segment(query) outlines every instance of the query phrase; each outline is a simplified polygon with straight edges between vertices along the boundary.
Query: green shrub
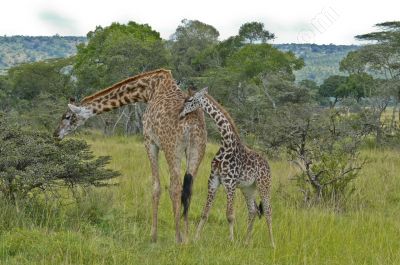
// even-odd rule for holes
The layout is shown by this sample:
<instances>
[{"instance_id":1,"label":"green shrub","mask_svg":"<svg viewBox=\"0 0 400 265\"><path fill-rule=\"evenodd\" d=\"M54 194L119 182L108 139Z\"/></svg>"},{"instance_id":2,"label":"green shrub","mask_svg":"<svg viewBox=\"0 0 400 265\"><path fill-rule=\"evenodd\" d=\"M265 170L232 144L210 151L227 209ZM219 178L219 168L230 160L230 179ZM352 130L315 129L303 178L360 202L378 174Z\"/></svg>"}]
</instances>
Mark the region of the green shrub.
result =
<instances>
[{"instance_id":1,"label":"green shrub","mask_svg":"<svg viewBox=\"0 0 400 265\"><path fill-rule=\"evenodd\" d=\"M74 194L81 189L90 186L99 186L111 184L110 179L117 177L120 173L105 168L111 157L104 156L96 158L89 149L88 145L85 141L81 140L68 139L63 141L59 141L55 139L48 134L43 132L23 129L19 126L10 124L10 121L0 114L0 196L14 203L42 195L59 195L66 191Z\"/></svg>"}]
</instances>

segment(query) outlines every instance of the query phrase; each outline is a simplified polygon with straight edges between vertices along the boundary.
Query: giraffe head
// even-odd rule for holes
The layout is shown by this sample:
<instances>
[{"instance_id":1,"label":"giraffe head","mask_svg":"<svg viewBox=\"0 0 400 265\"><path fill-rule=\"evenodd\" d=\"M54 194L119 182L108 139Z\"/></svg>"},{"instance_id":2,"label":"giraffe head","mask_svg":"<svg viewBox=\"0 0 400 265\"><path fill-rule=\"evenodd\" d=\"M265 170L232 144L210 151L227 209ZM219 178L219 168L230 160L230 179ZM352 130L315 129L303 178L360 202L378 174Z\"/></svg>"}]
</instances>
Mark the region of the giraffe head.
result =
<instances>
[{"instance_id":1,"label":"giraffe head","mask_svg":"<svg viewBox=\"0 0 400 265\"><path fill-rule=\"evenodd\" d=\"M68 109L63 115L61 119L60 123L54 133L54 137L60 138L61 139L68 134L72 132L85 123L87 119L95 115L92 109L84 106L80 106L76 104L74 99L70 99L70 103L68 105Z\"/></svg>"},{"instance_id":2,"label":"giraffe head","mask_svg":"<svg viewBox=\"0 0 400 265\"><path fill-rule=\"evenodd\" d=\"M195 93L185 101L183 109L180 114L180 118L182 118L186 116L187 114L192 112L203 106L203 101L204 101L206 97L205 97L208 92L208 88L206 87Z\"/></svg>"}]
</instances>

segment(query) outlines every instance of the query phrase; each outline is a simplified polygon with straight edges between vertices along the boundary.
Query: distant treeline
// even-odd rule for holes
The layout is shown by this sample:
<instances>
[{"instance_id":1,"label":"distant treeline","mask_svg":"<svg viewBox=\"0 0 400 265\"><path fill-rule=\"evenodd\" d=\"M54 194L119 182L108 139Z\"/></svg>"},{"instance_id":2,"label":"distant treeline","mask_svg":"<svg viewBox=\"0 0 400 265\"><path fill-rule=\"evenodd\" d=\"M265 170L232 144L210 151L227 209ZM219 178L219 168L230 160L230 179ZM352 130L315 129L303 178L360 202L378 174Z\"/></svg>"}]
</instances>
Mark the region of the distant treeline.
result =
<instances>
[{"instance_id":1,"label":"distant treeline","mask_svg":"<svg viewBox=\"0 0 400 265\"><path fill-rule=\"evenodd\" d=\"M343 75L343 72L339 72L339 64L342 59L346 57L349 52L354 51L360 48L360 46L354 45L337 45L331 44L327 45L307 44L276 44L274 46L283 51L292 51L296 56L304 59L305 65L303 68L295 72L296 80L299 81L307 79L312 80L320 84L327 78L332 75Z\"/></svg>"},{"instance_id":2,"label":"distant treeline","mask_svg":"<svg viewBox=\"0 0 400 265\"><path fill-rule=\"evenodd\" d=\"M0 37L0 73L11 67L22 63L39 61L51 58L63 58L76 54L76 45L87 41L87 37L77 36L56 36L6 36ZM291 51L297 56L303 58L305 62L305 67L295 73L298 81L306 79L313 80L321 84L323 80L330 76L339 74L339 62L351 51L357 50L359 46L353 45L340 45L294 44L275 44L274 46L283 51Z\"/></svg>"}]
</instances>

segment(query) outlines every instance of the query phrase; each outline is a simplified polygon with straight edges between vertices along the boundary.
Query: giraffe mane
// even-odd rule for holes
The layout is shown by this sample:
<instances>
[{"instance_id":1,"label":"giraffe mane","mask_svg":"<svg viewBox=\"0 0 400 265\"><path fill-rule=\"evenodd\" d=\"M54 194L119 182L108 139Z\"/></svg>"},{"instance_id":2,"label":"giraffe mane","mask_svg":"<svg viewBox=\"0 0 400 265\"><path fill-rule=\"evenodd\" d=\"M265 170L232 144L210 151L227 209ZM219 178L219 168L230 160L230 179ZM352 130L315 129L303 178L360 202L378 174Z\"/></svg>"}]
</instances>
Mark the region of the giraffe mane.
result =
<instances>
[{"instance_id":1,"label":"giraffe mane","mask_svg":"<svg viewBox=\"0 0 400 265\"><path fill-rule=\"evenodd\" d=\"M233 119L228 112L228 111L225 110L213 97L208 94L206 94L206 96L212 103L213 104L218 108L227 119L228 121L231 125L233 129L233 131L236 135L240 139L238 130L236 125Z\"/></svg>"},{"instance_id":2,"label":"giraffe mane","mask_svg":"<svg viewBox=\"0 0 400 265\"><path fill-rule=\"evenodd\" d=\"M164 69L160 68L162 69L157 69L155 70L142 73L128 78L123 80L97 92L82 99L81 104L84 104L90 102L95 99L104 95L105 95L118 88L125 84L129 83L143 77L157 73L159 73L163 72L168 74L172 77L171 71L169 70Z\"/></svg>"}]
</instances>

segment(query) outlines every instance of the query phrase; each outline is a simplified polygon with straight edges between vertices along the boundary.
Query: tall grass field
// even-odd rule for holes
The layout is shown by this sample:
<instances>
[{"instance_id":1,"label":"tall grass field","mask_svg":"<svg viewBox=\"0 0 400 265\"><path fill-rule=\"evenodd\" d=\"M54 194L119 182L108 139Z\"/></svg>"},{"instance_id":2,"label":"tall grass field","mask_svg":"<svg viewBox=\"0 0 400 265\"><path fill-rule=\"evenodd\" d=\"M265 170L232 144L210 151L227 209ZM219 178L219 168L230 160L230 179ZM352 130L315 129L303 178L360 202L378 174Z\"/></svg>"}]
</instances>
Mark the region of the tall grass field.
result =
<instances>
[{"instance_id":1,"label":"tall grass field","mask_svg":"<svg viewBox=\"0 0 400 265\"><path fill-rule=\"evenodd\" d=\"M302 196L292 179L297 169L286 161L270 161L273 179L272 201L273 213L273 227L276 249L271 248L265 218L257 219L254 228L252 241L247 246L244 241L247 218L247 210L241 192L237 192L235 203L235 241L230 243L228 225L225 215L226 203L224 190L221 186L200 240L194 242L193 237L207 195L207 182L210 171L210 162L219 145L209 144L198 174L195 180L190 214L190 241L186 244L175 244L172 205L168 194L169 175L164 156L160 156L160 168L162 191L159 212L159 237L157 243L150 243L152 189L150 167L141 139L133 137L106 137L95 135L82 137L90 143L95 155L109 155L113 158L110 167L121 172L117 185L92 189L82 194L78 202L65 198L63 203L22 205L19 209L0 201L0 264L183 264L319 264L359 264L400 264L400 157L397 151L368 149L362 151L362 156L368 158L369 162L354 183L356 189L343 210L338 211L329 207L304 207L301 202Z\"/></svg>"}]
</instances>

